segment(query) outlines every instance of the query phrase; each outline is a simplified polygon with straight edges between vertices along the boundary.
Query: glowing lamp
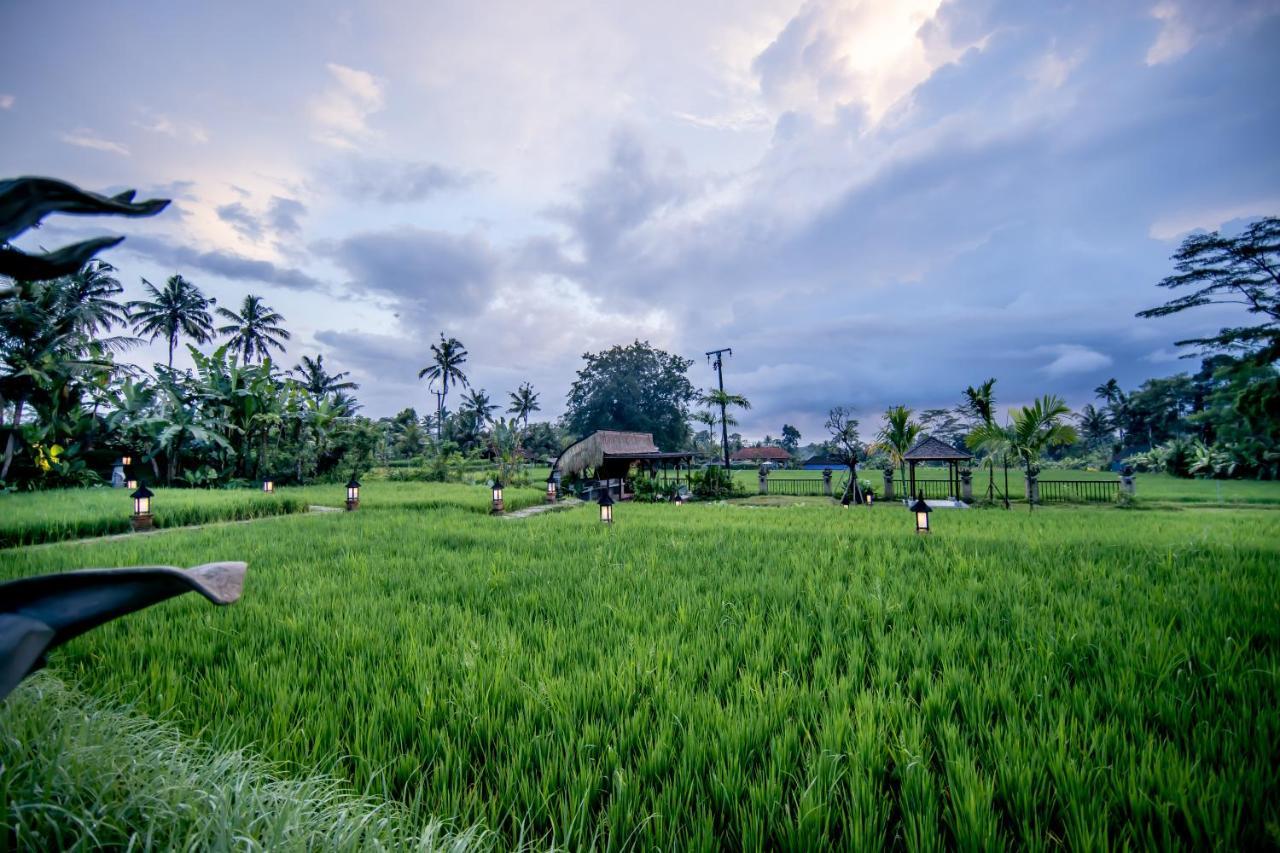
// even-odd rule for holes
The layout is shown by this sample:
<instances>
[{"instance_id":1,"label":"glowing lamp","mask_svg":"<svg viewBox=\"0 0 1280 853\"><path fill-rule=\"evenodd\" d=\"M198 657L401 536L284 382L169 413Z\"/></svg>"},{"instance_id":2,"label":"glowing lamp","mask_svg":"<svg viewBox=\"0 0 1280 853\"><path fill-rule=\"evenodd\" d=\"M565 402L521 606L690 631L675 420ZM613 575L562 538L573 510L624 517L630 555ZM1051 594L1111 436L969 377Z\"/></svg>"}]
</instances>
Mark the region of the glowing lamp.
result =
<instances>
[{"instance_id":1,"label":"glowing lamp","mask_svg":"<svg viewBox=\"0 0 1280 853\"><path fill-rule=\"evenodd\" d=\"M872 492L868 490L865 494L865 504L869 507L873 505L874 496Z\"/></svg>"},{"instance_id":2,"label":"glowing lamp","mask_svg":"<svg viewBox=\"0 0 1280 853\"><path fill-rule=\"evenodd\" d=\"M495 479L492 488L492 497L491 514L500 514L504 512L503 485L500 479Z\"/></svg>"},{"instance_id":3,"label":"glowing lamp","mask_svg":"<svg viewBox=\"0 0 1280 853\"><path fill-rule=\"evenodd\" d=\"M138 489L138 480L126 480L126 488L131 489Z\"/></svg>"},{"instance_id":4,"label":"glowing lamp","mask_svg":"<svg viewBox=\"0 0 1280 853\"><path fill-rule=\"evenodd\" d=\"M263 479L262 486L262 490L264 494L273 494L275 489L274 479L268 477Z\"/></svg>"},{"instance_id":5,"label":"glowing lamp","mask_svg":"<svg viewBox=\"0 0 1280 853\"><path fill-rule=\"evenodd\" d=\"M360 484L353 476L346 485L346 507L347 511L353 511L357 509L359 505L359 496Z\"/></svg>"},{"instance_id":6,"label":"glowing lamp","mask_svg":"<svg viewBox=\"0 0 1280 853\"><path fill-rule=\"evenodd\" d=\"M549 476L547 481L546 502L551 503L555 503L557 499L557 490L554 475Z\"/></svg>"},{"instance_id":7,"label":"glowing lamp","mask_svg":"<svg viewBox=\"0 0 1280 853\"><path fill-rule=\"evenodd\" d=\"M923 498L922 493L919 493L915 502L909 509L914 514L915 522L915 529L918 534L926 534L930 533L929 515L931 509Z\"/></svg>"},{"instance_id":8,"label":"glowing lamp","mask_svg":"<svg viewBox=\"0 0 1280 853\"><path fill-rule=\"evenodd\" d=\"M602 523L610 525L613 523L613 506L615 502L612 498L607 486L599 498L600 519Z\"/></svg>"},{"instance_id":9,"label":"glowing lamp","mask_svg":"<svg viewBox=\"0 0 1280 853\"><path fill-rule=\"evenodd\" d=\"M129 466L132 464L132 460L131 456L126 455L121 458L120 464L123 466Z\"/></svg>"},{"instance_id":10,"label":"glowing lamp","mask_svg":"<svg viewBox=\"0 0 1280 853\"><path fill-rule=\"evenodd\" d=\"M135 531L148 530L153 527L152 507L151 502L154 495L143 483L130 496L133 501L133 514L131 520L132 527Z\"/></svg>"}]
</instances>

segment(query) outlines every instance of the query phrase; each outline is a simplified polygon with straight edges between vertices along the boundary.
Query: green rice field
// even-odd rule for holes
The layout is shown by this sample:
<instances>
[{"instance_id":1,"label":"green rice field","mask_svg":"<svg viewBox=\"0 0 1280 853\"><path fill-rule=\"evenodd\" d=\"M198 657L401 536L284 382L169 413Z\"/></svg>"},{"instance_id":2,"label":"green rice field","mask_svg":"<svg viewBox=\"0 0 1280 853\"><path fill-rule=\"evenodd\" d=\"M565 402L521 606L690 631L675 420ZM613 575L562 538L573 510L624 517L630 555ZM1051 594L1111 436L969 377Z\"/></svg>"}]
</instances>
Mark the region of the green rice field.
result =
<instances>
[{"instance_id":1,"label":"green rice field","mask_svg":"<svg viewBox=\"0 0 1280 853\"><path fill-rule=\"evenodd\" d=\"M514 521L489 517L483 487L370 482L357 513L308 514L101 542L0 550L0 579L80 567L248 560L251 569L242 601L222 610L188 595L103 627L52 653L51 675L98 703L123 706L218 754L245 751L290 779L334 779L414 825L463 829L471 845L621 849L1118 848L1266 849L1280 841L1280 512L1269 506L1141 497L1167 486L1140 476L1138 508L1092 506L936 511L932 536L917 536L900 506L842 509L827 499L676 505L618 504L611 529L599 523L593 505ZM15 808L4 813L9 835L64 848L77 840L77 814L111 814L130 787L121 781L91 798L61 800L66 819ZM41 734L16 716L0 716L0 764L29 767ZM29 710L62 694L37 680L8 701ZM296 489L302 502L340 504L340 488ZM538 489L509 491L508 506L538 503ZM9 799L40 800L37 790L7 788Z\"/></svg>"}]
</instances>

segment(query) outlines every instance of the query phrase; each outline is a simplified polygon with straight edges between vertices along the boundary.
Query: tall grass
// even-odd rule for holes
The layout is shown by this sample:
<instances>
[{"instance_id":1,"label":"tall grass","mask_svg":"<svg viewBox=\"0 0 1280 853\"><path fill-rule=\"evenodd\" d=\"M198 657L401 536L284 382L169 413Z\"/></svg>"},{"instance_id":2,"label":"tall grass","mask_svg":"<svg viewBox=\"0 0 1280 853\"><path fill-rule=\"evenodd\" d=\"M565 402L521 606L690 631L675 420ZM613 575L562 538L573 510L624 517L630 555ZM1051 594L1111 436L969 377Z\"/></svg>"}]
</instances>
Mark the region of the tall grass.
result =
<instances>
[{"instance_id":1,"label":"tall grass","mask_svg":"<svg viewBox=\"0 0 1280 853\"><path fill-rule=\"evenodd\" d=\"M55 653L53 667L97 695L127 701L224 751L245 748L403 804L417 820L434 816L494 830L501 845L528 839L570 847L707 849L1026 846L1255 848L1279 843L1280 810L1280 515L1268 510L1127 512L1116 508L1053 508L1034 513L937 511L932 537L917 537L901 507L616 506L614 528L604 530L591 507L508 524L467 508L397 508L389 495L377 511L320 515L62 548L0 553L0 578L79 566L245 559L252 565L244 599L225 611L177 599L90 633Z\"/></svg>"},{"instance_id":2,"label":"tall grass","mask_svg":"<svg viewBox=\"0 0 1280 853\"><path fill-rule=\"evenodd\" d=\"M25 683L0 706L0 825L6 849L79 851L115 849L168 851L182 849L301 851L313 849L455 851L490 848L492 839L477 829L456 832L434 820L416 829L404 807L353 794L345 783L321 776L291 777L242 751L216 752L166 726L71 690L55 678L43 673Z\"/></svg>"},{"instance_id":3,"label":"tall grass","mask_svg":"<svg viewBox=\"0 0 1280 853\"><path fill-rule=\"evenodd\" d=\"M0 548L129 532L132 503L127 489L92 488L57 490L34 493L0 493ZM296 497L280 495L272 496L249 490L216 490L156 489L153 504L154 525L161 528L256 518L306 511L307 503Z\"/></svg>"}]
</instances>

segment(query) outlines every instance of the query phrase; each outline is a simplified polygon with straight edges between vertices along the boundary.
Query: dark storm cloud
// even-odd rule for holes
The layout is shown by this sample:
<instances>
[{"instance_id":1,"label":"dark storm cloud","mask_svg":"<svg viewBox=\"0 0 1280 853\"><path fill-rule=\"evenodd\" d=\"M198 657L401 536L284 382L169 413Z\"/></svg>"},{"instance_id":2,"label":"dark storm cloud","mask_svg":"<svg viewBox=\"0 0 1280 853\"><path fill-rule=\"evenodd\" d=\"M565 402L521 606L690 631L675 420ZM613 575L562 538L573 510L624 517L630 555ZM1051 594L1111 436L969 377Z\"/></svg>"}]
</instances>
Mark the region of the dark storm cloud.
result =
<instances>
[{"instance_id":1,"label":"dark storm cloud","mask_svg":"<svg viewBox=\"0 0 1280 853\"><path fill-rule=\"evenodd\" d=\"M430 329L453 317L470 315L482 308L496 290L500 265L500 255L484 238L473 235L460 235L408 226L388 230L356 234L342 240L316 246L317 250L331 258L350 275L352 287L368 294L389 299L396 308L402 322L415 329Z\"/></svg>"},{"instance_id":2,"label":"dark storm cloud","mask_svg":"<svg viewBox=\"0 0 1280 853\"><path fill-rule=\"evenodd\" d=\"M363 158L353 158L341 169L337 171L339 188L347 196L355 200L380 202L386 204L420 202L446 191L462 189L475 184L483 178L480 174L459 172L436 163Z\"/></svg>"},{"instance_id":3,"label":"dark storm cloud","mask_svg":"<svg viewBox=\"0 0 1280 853\"><path fill-rule=\"evenodd\" d=\"M280 267L270 262L252 259L222 251L200 251L187 246L175 245L163 239L146 235L130 235L120 248L146 257L163 266L200 270L230 279L262 282L297 290L323 292L327 290L325 285L298 269Z\"/></svg>"}]
</instances>

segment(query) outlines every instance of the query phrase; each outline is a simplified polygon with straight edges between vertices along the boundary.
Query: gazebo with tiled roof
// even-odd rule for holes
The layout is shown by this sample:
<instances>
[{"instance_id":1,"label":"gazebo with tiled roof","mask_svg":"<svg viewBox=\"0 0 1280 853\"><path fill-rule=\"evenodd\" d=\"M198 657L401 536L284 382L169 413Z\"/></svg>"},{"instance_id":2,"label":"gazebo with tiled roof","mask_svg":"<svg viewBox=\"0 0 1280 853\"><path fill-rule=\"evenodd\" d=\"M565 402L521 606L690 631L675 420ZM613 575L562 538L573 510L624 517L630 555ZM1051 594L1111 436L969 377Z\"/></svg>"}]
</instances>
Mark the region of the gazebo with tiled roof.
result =
<instances>
[{"instance_id":1,"label":"gazebo with tiled roof","mask_svg":"<svg viewBox=\"0 0 1280 853\"><path fill-rule=\"evenodd\" d=\"M965 451L960 450L930 436L925 436L904 454L903 459L909 466L909 497L916 495L917 491L915 473L917 464L923 462L946 462L948 466L948 481L951 497L959 498L961 491L959 465L973 460L973 455Z\"/></svg>"}]
</instances>

